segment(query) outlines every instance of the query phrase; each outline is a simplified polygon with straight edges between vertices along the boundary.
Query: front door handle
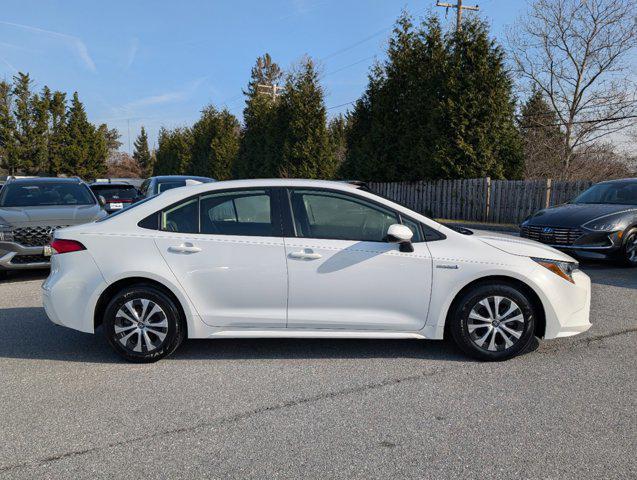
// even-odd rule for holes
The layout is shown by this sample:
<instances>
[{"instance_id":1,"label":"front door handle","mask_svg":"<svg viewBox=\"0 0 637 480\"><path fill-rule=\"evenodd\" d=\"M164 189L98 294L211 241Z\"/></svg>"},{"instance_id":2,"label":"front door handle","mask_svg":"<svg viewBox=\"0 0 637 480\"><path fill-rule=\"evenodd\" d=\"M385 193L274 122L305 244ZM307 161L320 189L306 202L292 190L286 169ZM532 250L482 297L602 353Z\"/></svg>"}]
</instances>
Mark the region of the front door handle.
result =
<instances>
[{"instance_id":1,"label":"front door handle","mask_svg":"<svg viewBox=\"0 0 637 480\"><path fill-rule=\"evenodd\" d=\"M289 257L294 259L311 260L316 260L322 258L322 255L315 253L310 249L303 249L305 250L294 252L289 253Z\"/></svg>"},{"instance_id":2,"label":"front door handle","mask_svg":"<svg viewBox=\"0 0 637 480\"><path fill-rule=\"evenodd\" d=\"M201 252L202 250L201 248L197 247L190 243L186 243L176 246L171 246L168 248L169 252L175 253L179 253L190 254Z\"/></svg>"}]
</instances>

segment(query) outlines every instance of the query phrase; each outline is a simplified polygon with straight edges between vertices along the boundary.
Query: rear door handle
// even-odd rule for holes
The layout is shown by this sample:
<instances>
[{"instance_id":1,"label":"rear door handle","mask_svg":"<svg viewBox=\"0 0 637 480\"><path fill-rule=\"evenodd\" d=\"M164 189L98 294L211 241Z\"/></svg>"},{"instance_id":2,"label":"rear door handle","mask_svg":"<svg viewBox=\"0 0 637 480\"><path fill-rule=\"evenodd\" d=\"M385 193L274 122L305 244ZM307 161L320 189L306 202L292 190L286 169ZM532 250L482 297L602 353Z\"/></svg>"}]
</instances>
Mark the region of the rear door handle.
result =
<instances>
[{"instance_id":1,"label":"rear door handle","mask_svg":"<svg viewBox=\"0 0 637 480\"><path fill-rule=\"evenodd\" d=\"M184 243L184 244L177 246L171 246L168 248L169 252L175 253L179 253L190 254L201 252L202 250L201 248L197 247L190 243Z\"/></svg>"},{"instance_id":2,"label":"rear door handle","mask_svg":"<svg viewBox=\"0 0 637 480\"><path fill-rule=\"evenodd\" d=\"M303 249L305 250L294 252L289 253L289 257L294 259L311 260L316 260L322 258L322 255L315 253L310 249Z\"/></svg>"}]
</instances>

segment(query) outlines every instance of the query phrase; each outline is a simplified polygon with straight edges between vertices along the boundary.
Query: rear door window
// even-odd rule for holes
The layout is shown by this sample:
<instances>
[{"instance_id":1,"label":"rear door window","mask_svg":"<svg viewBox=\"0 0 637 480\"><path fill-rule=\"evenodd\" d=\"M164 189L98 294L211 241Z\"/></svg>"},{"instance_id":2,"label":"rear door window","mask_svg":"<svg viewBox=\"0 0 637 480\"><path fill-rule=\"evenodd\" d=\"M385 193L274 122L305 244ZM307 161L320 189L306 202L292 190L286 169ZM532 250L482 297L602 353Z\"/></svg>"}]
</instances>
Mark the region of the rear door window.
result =
<instances>
[{"instance_id":1,"label":"rear door window","mask_svg":"<svg viewBox=\"0 0 637 480\"><path fill-rule=\"evenodd\" d=\"M200 215L201 233L208 234L259 236L274 236L278 230L273 222L271 194L265 190L251 190L253 191L223 192L201 196Z\"/></svg>"},{"instance_id":2,"label":"rear door window","mask_svg":"<svg viewBox=\"0 0 637 480\"><path fill-rule=\"evenodd\" d=\"M198 233L198 198L193 198L166 209L161 212L160 223L160 229L164 231L179 233Z\"/></svg>"}]
</instances>

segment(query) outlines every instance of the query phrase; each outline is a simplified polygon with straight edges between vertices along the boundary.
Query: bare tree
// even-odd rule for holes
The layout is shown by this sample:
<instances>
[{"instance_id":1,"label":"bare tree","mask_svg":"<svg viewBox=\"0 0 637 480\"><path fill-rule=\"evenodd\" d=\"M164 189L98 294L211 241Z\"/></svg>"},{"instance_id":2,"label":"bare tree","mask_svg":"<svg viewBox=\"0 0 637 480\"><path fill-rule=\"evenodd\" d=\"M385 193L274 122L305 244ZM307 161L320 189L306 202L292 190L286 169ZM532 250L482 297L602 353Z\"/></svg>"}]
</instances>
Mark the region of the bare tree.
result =
<instances>
[{"instance_id":1,"label":"bare tree","mask_svg":"<svg viewBox=\"0 0 637 480\"><path fill-rule=\"evenodd\" d=\"M570 170L574 154L583 152L597 140L629 126L637 110L636 87L630 76L630 53L637 44L637 0L535 0L526 16L519 20L508 36L515 66L519 75L541 91L557 114L564 133L562 159L565 170Z\"/></svg>"}]
</instances>

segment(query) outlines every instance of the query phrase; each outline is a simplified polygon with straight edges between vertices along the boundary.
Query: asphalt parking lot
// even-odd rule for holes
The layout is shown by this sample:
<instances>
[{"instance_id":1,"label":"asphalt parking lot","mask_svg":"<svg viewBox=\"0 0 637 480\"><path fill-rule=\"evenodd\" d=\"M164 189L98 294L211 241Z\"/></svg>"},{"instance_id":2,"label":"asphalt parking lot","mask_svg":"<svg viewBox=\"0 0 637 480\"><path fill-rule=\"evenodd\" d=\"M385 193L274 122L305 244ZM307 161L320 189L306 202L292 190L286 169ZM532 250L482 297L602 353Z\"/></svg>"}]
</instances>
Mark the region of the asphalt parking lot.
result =
<instances>
[{"instance_id":1,"label":"asphalt parking lot","mask_svg":"<svg viewBox=\"0 0 637 480\"><path fill-rule=\"evenodd\" d=\"M451 343L406 341L237 340L189 341L170 358L153 365L130 365L119 360L102 337L78 333L49 323L41 307L40 286L45 274L15 275L0 285L0 478L480 478L637 478L637 271L590 264L585 269L594 280L592 330L578 337L539 343L533 351L505 363L478 363L461 356Z\"/></svg>"}]
</instances>

